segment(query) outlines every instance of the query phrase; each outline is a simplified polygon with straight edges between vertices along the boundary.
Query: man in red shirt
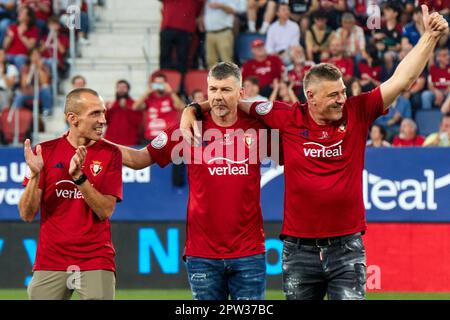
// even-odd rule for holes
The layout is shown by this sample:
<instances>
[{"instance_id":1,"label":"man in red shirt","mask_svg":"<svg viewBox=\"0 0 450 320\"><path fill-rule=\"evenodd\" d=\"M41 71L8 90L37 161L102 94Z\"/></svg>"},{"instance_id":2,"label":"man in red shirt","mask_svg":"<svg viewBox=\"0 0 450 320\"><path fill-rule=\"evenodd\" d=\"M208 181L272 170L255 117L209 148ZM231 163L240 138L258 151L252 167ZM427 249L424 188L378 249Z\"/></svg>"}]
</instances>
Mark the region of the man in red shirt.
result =
<instances>
[{"instance_id":1,"label":"man in red shirt","mask_svg":"<svg viewBox=\"0 0 450 320\"><path fill-rule=\"evenodd\" d=\"M125 80L119 80L116 85L116 100L107 106L106 119L108 126L105 135L105 139L120 144L127 146L134 146L139 144L139 129L142 122L143 112L141 111L136 111L132 109L134 101L129 95L130 89L130 84Z\"/></svg>"},{"instance_id":2,"label":"man in red shirt","mask_svg":"<svg viewBox=\"0 0 450 320\"><path fill-rule=\"evenodd\" d=\"M189 51L193 34L196 30L197 20L202 10L204 4L204 0L161 0L162 4L162 17L160 37L160 69L175 69L183 73L186 71ZM176 56L173 55L173 50L175 50Z\"/></svg>"},{"instance_id":3,"label":"man in red shirt","mask_svg":"<svg viewBox=\"0 0 450 320\"><path fill-rule=\"evenodd\" d=\"M242 80L239 68L232 63L222 62L212 67L208 79L208 99L213 107L210 113L203 113L202 129L205 134L204 142L195 147L184 142L177 125L161 132L147 147L140 150L119 146L122 152L124 164L136 170L156 163L163 167L172 162L176 162L177 156L181 155L187 164L189 184L189 199L187 211L186 240L184 254L189 281L194 299L209 300L243 299L264 299L265 287L265 254L263 223L260 202L260 139L261 129L265 128L261 123L238 110L237 105L242 96L241 84Z\"/></svg>"},{"instance_id":4,"label":"man in red shirt","mask_svg":"<svg viewBox=\"0 0 450 320\"><path fill-rule=\"evenodd\" d=\"M57 139L41 143L32 152L29 139L25 143L25 157L28 167L28 172L24 180L25 190L19 202L20 217L27 222L31 222L40 208L41 224L33 276L29 284L28 293L30 299L69 299L75 289L78 293L81 299L113 299L115 291L115 251L112 243L109 219L114 211L116 203L122 199L121 153L118 149L102 140L106 109L102 100L94 90L83 88L71 91L66 98L65 109L66 119L70 126L69 132Z\"/></svg>"},{"instance_id":5,"label":"man in red shirt","mask_svg":"<svg viewBox=\"0 0 450 320\"><path fill-rule=\"evenodd\" d=\"M323 299L327 293L329 299L365 299L366 269L365 250L361 235L366 231L365 212L363 198L362 174L366 141L370 125L379 116L385 112L396 98L413 83L423 70L440 37L448 31L448 24L442 16L436 13L429 15L427 6L422 6L423 17L426 30L418 43L400 63L393 76L372 91L347 99L341 71L331 64L318 64L305 75L304 88L307 104L263 103L259 102L251 103L240 102L239 108L272 128L279 129L283 143L283 156L285 164L285 195L284 218L281 236L284 242L282 261L283 267L283 289L287 299ZM183 115L181 128L183 132L195 123L193 108L187 108ZM195 129L197 139L199 130Z\"/></svg>"},{"instance_id":6,"label":"man in red shirt","mask_svg":"<svg viewBox=\"0 0 450 320\"><path fill-rule=\"evenodd\" d=\"M330 41L329 49L330 47L329 53L329 57L326 57L321 61L331 63L338 67L342 74L344 82L348 81L353 77L354 71L354 67L353 58L345 57L341 42L336 37Z\"/></svg>"},{"instance_id":7,"label":"man in red shirt","mask_svg":"<svg viewBox=\"0 0 450 320\"><path fill-rule=\"evenodd\" d=\"M425 141L425 137L417 134L417 126L415 122L411 119L403 119L400 126L399 136L394 137L393 141L392 146L397 147L421 147Z\"/></svg>"},{"instance_id":8,"label":"man in red shirt","mask_svg":"<svg viewBox=\"0 0 450 320\"><path fill-rule=\"evenodd\" d=\"M179 121L179 111L184 108L184 103L177 94L170 86L164 73L155 74L153 81L151 81L147 90L144 95L135 102L133 106L133 110L145 110L144 119L144 123L145 127L144 132L144 137L148 142L155 138L160 133Z\"/></svg>"},{"instance_id":9,"label":"man in red shirt","mask_svg":"<svg viewBox=\"0 0 450 320\"><path fill-rule=\"evenodd\" d=\"M250 76L254 76L258 78L262 95L268 97L272 91L272 84L274 79L280 79L283 71L283 64L280 58L275 55L268 55L264 46L265 45L264 41L260 39L257 39L252 41L252 52L254 58L244 63L242 67L242 72L243 80Z\"/></svg>"},{"instance_id":10,"label":"man in red shirt","mask_svg":"<svg viewBox=\"0 0 450 320\"><path fill-rule=\"evenodd\" d=\"M424 91L421 96L422 100L422 109L432 109L433 104L440 107L450 93L450 59L449 52L447 48L442 48L437 51L436 55L437 65L432 64L429 70L428 83L428 90Z\"/></svg>"}]
</instances>

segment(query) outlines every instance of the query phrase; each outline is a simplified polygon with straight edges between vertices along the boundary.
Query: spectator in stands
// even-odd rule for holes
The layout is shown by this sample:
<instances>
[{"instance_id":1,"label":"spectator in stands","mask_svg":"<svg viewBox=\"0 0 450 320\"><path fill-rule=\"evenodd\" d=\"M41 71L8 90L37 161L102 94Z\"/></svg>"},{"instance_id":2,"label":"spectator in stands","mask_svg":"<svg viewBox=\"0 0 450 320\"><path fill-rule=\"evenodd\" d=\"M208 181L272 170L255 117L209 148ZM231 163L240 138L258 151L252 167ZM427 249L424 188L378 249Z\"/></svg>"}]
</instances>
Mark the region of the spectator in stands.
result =
<instances>
[{"instance_id":1,"label":"spectator in stands","mask_svg":"<svg viewBox=\"0 0 450 320\"><path fill-rule=\"evenodd\" d=\"M437 65L431 65L429 69L428 84L428 89L422 93L422 109L432 109L433 104L440 107L450 92L450 63L449 50L446 48L442 49L438 49L436 55Z\"/></svg>"},{"instance_id":2,"label":"spectator in stands","mask_svg":"<svg viewBox=\"0 0 450 320\"><path fill-rule=\"evenodd\" d=\"M237 0L207 0L204 8L204 23L206 34L206 58L209 69L216 63L220 61L233 61L234 39L232 28L233 28L234 14L235 14L239 4Z\"/></svg>"},{"instance_id":3,"label":"spectator in stands","mask_svg":"<svg viewBox=\"0 0 450 320\"><path fill-rule=\"evenodd\" d=\"M14 65L7 62L5 52L3 49L0 49L0 111L10 106L10 99L12 95L15 85L19 82L19 73L17 69Z\"/></svg>"},{"instance_id":4,"label":"spectator in stands","mask_svg":"<svg viewBox=\"0 0 450 320\"><path fill-rule=\"evenodd\" d=\"M366 50L365 59L361 60L358 64L358 70L360 74L362 89L363 87L363 92L369 91L373 89L381 84L381 72L382 68L380 59L378 57L377 51L375 47L370 45Z\"/></svg>"},{"instance_id":5,"label":"spectator in stands","mask_svg":"<svg viewBox=\"0 0 450 320\"><path fill-rule=\"evenodd\" d=\"M344 56L344 50L341 42L338 38L334 38L330 41L329 52L322 53L322 62L326 62L331 63L338 67L342 74L344 82L348 81L353 77L354 73L354 66L353 59Z\"/></svg>"},{"instance_id":6,"label":"spectator in stands","mask_svg":"<svg viewBox=\"0 0 450 320\"><path fill-rule=\"evenodd\" d=\"M116 84L116 98L114 102L107 104L107 110L106 114L107 128L105 134L105 139L109 140L115 143L128 146L134 146L139 144L139 127L142 122L143 112L133 110L134 101L130 96L130 84L125 80L119 80Z\"/></svg>"},{"instance_id":7,"label":"spectator in stands","mask_svg":"<svg viewBox=\"0 0 450 320\"><path fill-rule=\"evenodd\" d=\"M65 33L61 31L61 25L58 17L54 16L49 18L48 23L49 34L45 35L42 40L40 44L40 51L45 62L51 70L53 61L53 48L54 40L58 41L57 42L57 62L58 70L62 71L65 67L64 58L69 48L69 37Z\"/></svg>"},{"instance_id":8,"label":"spectator in stands","mask_svg":"<svg viewBox=\"0 0 450 320\"><path fill-rule=\"evenodd\" d=\"M382 24L381 29L374 30L373 36L375 40L383 41L384 45L386 46L387 50L391 50L396 52L400 52L401 46L402 28L399 22L398 23L401 11L398 5L394 2L390 3L389 2L384 5L383 12L384 23Z\"/></svg>"},{"instance_id":9,"label":"spectator in stands","mask_svg":"<svg viewBox=\"0 0 450 320\"><path fill-rule=\"evenodd\" d=\"M40 31L40 37L47 32L47 22L51 15L52 11L52 4L51 0L19 0L21 6L28 6L34 11L36 20L36 25Z\"/></svg>"},{"instance_id":10,"label":"spectator in stands","mask_svg":"<svg viewBox=\"0 0 450 320\"><path fill-rule=\"evenodd\" d=\"M294 83L293 89L298 98L303 102L307 101L306 100L303 90L303 80L304 76L309 69L315 65L313 61L306 60L304 49L300 45L291 47L291 60L293 63L293 65L289 67L287 76L289 81Z\"/></svg>"},{"instance_id":11,"label":"spectator in stands","mask_svg":"<svg viewBox=\"0 0 450 320\"><path fill-rule=\"evenodd\" d=\"M329 17L328 24L333 30L336 30L339 26L340 22L340 18L346 9L346 0L319 0L319 8Z\"/></svg>"},{"instance_id":12,"label":"spectator in stands","mask_svg":"<svg viewBox=\"0 0 450 320\"><path fill-rule=\"evenodd\" d=\"M388 51L383 54L384 62L382 65L380 76L381 82L383 82L389 79L393 74L397 66L396 56L394 52L392 51Z\"/></svg>"},{"instance_id":13,"label":"spectator in stands","mask_svg":"<svg viewBox=\"0 0 450 320\"><path fill-rule=\"evenodd\" d=\"M412 114L411 113L411 106L409 100L405 99L403 96L399 96L393 103L393 105L388 109L388 113L379 117L379 118L375 120L375 124L383 126L386 130L386 140L391 141L394 136L398 133L400 128L400 124L402 120L407 118L411 118Z\"/></svg>"},{"instance_id":14,"label":"spectator in stands","mask_svg":"<svg viewBox=\"0 0 450 320\"><path fill-rule=\"evenodd\" d=\"M306 51L308 60L314 61L314 62L319 64L322 52L327 52L329 49L329 44L332 39L335 35L332 29L327 26L327 14L323 11L317 11L313 16L313 24L309 29L306 34Z\"/></svg>"},{"instance_id":15,"label":"spectator in stands","mask_svg":"<svg viewBox=\"0 0 450 320\"><path fill-rule=\"evenodd\" d=\"M13 21L15 18L15 14L16 4L17 0L0 0L0 44L3 44L5 34L9 26Z\"/></svg>"},{"instance_id":16,"label":"spectator in stands","mask_svg":"<svg viewBox=\"0 0 450 320\"><path fill-rule=\"evenodd\" d=\"M243 99L247 101L267 101L269 100L265 97L260 95L259 92L260 91L258 78L254 76L249 76L244 80L243 85L244 92Z\"/></svg>"},{"instance_id":17,"label":"spectator in stands","mask_svg":"<svg viewBox=\"0 0 450 320\"><path fill-rule=\"evenodd\" d=\"M86 0L59 0L58 7L59 12L61 17L61 22L67 25L69 17L67 13L69 6L75 5L81 9L80 14L80 28L78 32L78 43L82 45L89 45L90 43L88 39L89 27L88 6Z\"/></svg>"},{"instance_id":18,"label":"spectator in stands","mask_svg":"<svg viewBox=\"0 0 450 320\"><path fill-rule=\"evenodd\" d=\"M290 3L289 4L291 13L291 19L296 22L300 23L303 18L308 16L309 15L313 12L319 9L319 0L280 0L278 1Z\"/></svg>"},{"instance_id":19,"label":"spectator in stands","mask_svg":"<svg viewBox=\"0 0 450 320\"><path fill-rule=\"evenodd\" d=\"M354 16L351 12L347 12L342 15L341 22L342 20L342 27L338 28L336 32L336 38L341 42L342 46L345 50L346 55L350 57L354 57L357 63L365 56L366 44L364 33L363 29L359 26L356 25L356 21Z\"/></svg>"},{"instance_id":20,"label":"spectator in stands","mask_svg":"<svg viewBox=\"0 0 450 320\"><path fill-rule=\"evenodd\" d=\"M425 31L424 27L423 22L422 12L420 6L418 6L414 9L413 16L413 21L404 26L402 36L402 41L401 43L402 47L406 47L410 48L416 45L419 39L424 32Z\"/></svg>"},{"instance_id":21,"label":"spectator in stands","mask_svg":"<svg viewBox=\"0 0 450 320\"><path fill-rule=\"evenodd\" d=\"M30 50L36 46L38 38L38 30L35 24L35 16L33 10L28 7L20 7L18 14L18 24L11 24L8 28L6 36L4 40L3 46L6 51L8 62L15 64L19 71L22 67L26 63Z\"/></svg>"},{"instance_id":22,"label":"spectator in stands","mask_svg":"<svg viewBox=\"0 0 450 320\"><path fill-rule=\"evenodd\" d=\"M274 18L276 10L276 1L272 0L248 0L247 5L247 11L248 31L255 33L257 30L257 21L258 15L263 15L263 20L261 28L259 30L259 34L265 34Z\"/></svg>"},{"instance_id":23,"label":"spectator in stands","mask_svg":"<svg viewBox=\"0 0 450 320\"><path fill-rule=\"evenodd\" d=\"M86 78L81 75L76 75L71 78L72 89L87 87L86 86Z\"/></svg>"},{"instance_id":24,"label":"spectator in stands","mask_svg":"<svg viewBox=\"0 0 450 320\"><path fill-rule=\"evenodd\" d=\"M394 138L392 146L397 147L405 147L422 146L425 140L423 136L417 134L417 126L415 122L411 119L403 119L401 123L399 135Z\"/></svg>"},{"instance_id":25,"label":"spectator in stands","mask_svg":"<svg viewBox=\"0 0 450 320\"><path fill-rule=\"evenodd\" d=\"M20 89L16 91L16 95L13 101L13 105L17 107L31 106L31 102L34 96L34 73L38 71L39 89L39 101L42 108L42 112L44 116L50 115L52 110L53 102L53 98L51 90L51 73L49 69L45 64L38 49L35 48L31 50L29 61L22 68L20 72Z\"/></svg>"},{"instance_id":26,"label":"spectator in stands","mask_svg":"<svg viewBox=\"0 0 450 320\"><path fill-rule=\"evenodd\" d=\"M302 16L299 23L300 29L300 45L304 48L306 48L306 34L309 29L311 24L310 17L306 15L304 16Z\"/></svg>"},{"instance_id":27,"label":"spectator in stands","mask_svg":"<svg viewBox=\"0 0 450 320\"><path fill-rule=\"evenodd\" d=\"M183 109L185 104L173 90L167 81L166 77L162 72L154 76L154 80L150 82L147 90L143 96L133 103L133 110L146 110L144 117L144 143L147 144L160 133L176 123L179 119L179 112Z\"/></svg>"},{"instance_id":28,"label":"spectator in stands","mask_svg":"<svg viewBox=\"0 0 450 320\"><path fill-rule=\"evenodd\" d=\"M299 100L293 90L294 84L291 80L291 82L281 81L277 79L275 79L273 83L273 90L270 96L269 100L273 102L274 101L280 101L284 102L288 104L292 104L298 102Z\"/></svg>"},{"instance_id":29,"label":"spectator in stands","mask_svg":"<svg viewBox=\"0 0 450 320\"><path fill-rule=\"evenodd\" d=\"M441 120L439 132L436 132L431 134L426 138L424 144L423 142L423 146L433 146L446 147L450 147L450 112L444 113Z\"/></svg>"},{"instance_id":30,"label":"spectator in stands","mask_svg":"<svg viewBox=\"0 0 450 320\"><path fill-rule=\"evenodd\" d=\"M289 48L295 45L299 45L300 35L300 30L298 24L290 20L289 21L290 11L288 3L279 3L277 11L278 20L271 24L267 32L267 36L265 46L266 50L268 54L278 54L283 61L289 61Z\"/></svg>"},{"instance_id":31,"label":"spectator in stands","mask_svg":"<svg viewBox=\"0 0 450 320\"><path fill-rule=\"evenodd\" d=\"M390 143L385 140L386 135L386 131L382 126L374 124L371 128L370 131L370 140L367 141L366 146L369 147L377 147L375 148L382 147L390 147L391 145Z\"/></svg>"},{"instance_id":32,"label":"spectator in stands","mask_svg":"<svg viewBox=\"0 0 450 320\"><path fill-rule=\"evenodd\" d=\"M199 103L203 102L207 100L202 90L200 89L194 89L190 98L190 101L194 103Z\"/></svg>"},{"instance_id":33,"label":"spectator in stands","mask_svg":"<svg viewBox=\"0 0 450 320\"><path fill-rule=\"evenodd\" d=\"M175 0L162 0L162 18L160 36L160 69L174 69L184 73L187 69L187 63L189 51L193 35L196 30L197 19L201 12L204 4L204 0L187 0L183 1Z\"/></svg>"},{"instance_id":34,"label":"spectator in stands","mask_svg":"<svg viewBox=\"0 0 450 320\"><path fill-rule=\"evenodd\" d=\"M259 39L252 40L251 48L252 46L253 59L247 61L242 67L243 80L250 76L256 76L258 79L262 95L268 97L272 90L271 86L274 79L280 79L283 71L283 64L280 58L275 55L268 55L265 49L263 40Z\"/></svg>"}]
</instances>

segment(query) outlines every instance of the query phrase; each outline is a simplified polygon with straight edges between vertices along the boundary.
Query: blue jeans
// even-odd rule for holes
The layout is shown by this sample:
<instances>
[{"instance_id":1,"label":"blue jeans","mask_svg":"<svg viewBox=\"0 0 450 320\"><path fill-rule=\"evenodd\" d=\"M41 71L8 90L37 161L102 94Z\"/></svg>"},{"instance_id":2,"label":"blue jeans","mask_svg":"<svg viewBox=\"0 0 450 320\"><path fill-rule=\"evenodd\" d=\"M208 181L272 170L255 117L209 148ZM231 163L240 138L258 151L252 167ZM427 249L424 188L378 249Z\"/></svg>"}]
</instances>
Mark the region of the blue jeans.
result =
<instances>
[{"instance_id":1,"label":"blue jeans","mask_svg":"<svg viewBox=\"0 0 450 320\"><path fill-rule=\"evenodd\" d=\"M53 105L53 97L52 92L50 87L46 86L47 87L42 87L39 91L39 99L40 103L42 106L42 110L48 112L52 109ZM28 100L31 100L35 97L32 95L25 95L21 93L23 92L17 91L15 97L13 101L13 105L17 107L23 107L24 103Z\"/></svg>"},{"instance_id":2,"label":"blue jeans","mask_svg":"<svg viewBox=\"0 0 450 320\"><path fill-rule=\"evenodd\" d=\"M17 68L19 72L19 74L22 68L26 63L28 59L28 56L26 55L19 54L15 55L11 55L9 53L6 57L7 62L14 64Z\"/></svg>"},{"instance_id":3,"label":"blue jeans","mask_svg":"<svg viewBox=\"0 0 450 320\"><path fill-rule=\"evenodd\" d=\"M342 241L338 241L329 245L319 247L314 245L301 245L284 240L282 257L283 273L283 289L286 299L291 300L322 300L327 293L329 300L365 300L366 272L366 261L364 245L360 235L340 237Z\"/></svg>"},{"instance_id":4,"label":"blue jeans","mask_svg":"<svg viewBox=\"0 0 450 320\"><path fill-rule=\"evenodd\" d=\"M264 254L255 255L240 258L228 259L211 259L186 256L186 266L189 282L194 300L227 300L230 295L230 300L262 300L265 298L266 276L266 263Z\"/></svg>"}]
</instances>

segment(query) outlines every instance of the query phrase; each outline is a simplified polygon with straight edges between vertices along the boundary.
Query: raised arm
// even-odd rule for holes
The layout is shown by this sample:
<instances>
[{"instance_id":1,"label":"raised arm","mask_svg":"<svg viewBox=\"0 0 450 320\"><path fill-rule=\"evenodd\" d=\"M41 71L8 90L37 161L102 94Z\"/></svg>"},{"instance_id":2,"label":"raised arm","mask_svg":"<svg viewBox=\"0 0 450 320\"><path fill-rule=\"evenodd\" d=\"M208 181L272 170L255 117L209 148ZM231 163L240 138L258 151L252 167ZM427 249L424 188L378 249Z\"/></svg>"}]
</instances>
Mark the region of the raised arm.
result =
<instances>
[{"instance_id":1,"label":"raised arm","mask_svg":"<svg viewBox=\"0 0 450 320\"><path fill-rule=\"evenodd\" d=\"M40 144L36 148L36 156L31 149L30 139L27 139L24 144L24 153L26 162L30 171L30 174L28 178L28 182L24 191L19 201L18 207L21 219L26 222L31 222L34 218L39 209L42 195L42 191L39 187L40 174L44 166Z\"/></svg>"},{"instance_id":2,"label":"raised arm","mask_svg":"<svg viewBox=\"0 0 450 320\"><path fill-rule=\"evenodd\" d=\"M424 69L428 60L440 38L444 34L448 31L448 23L440 14L435 12L429 15L427 6L422 4L422 11L425 29L425 33L421 37L419 41L400 63L392 76L388 80L381 84L381 93L385 109L389 107L396 98L403 91L408 89L411 85L420 75Z\"/></svg>"}]
</instances>

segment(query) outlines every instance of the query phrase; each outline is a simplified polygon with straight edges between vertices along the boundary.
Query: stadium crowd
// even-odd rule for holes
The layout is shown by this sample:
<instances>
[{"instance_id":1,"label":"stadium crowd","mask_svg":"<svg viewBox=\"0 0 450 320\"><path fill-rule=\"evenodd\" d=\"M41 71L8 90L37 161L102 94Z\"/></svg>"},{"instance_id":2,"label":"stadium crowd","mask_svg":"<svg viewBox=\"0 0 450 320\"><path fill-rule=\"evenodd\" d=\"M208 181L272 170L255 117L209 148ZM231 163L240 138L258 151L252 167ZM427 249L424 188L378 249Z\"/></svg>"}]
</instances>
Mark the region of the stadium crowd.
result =
<instances>
[{"instance_id":1,"label":"stadium crowd","mask_svg":"<svg viewBox=\"0 0 450 320\"><path fill-rule=\"evenodd\" d=\"M89 44L88 38L89 24L87 10L87 0L0 0L0 141L3 145L11 143L14 129L10 115L10 109L19 109L21 133L20 139L21 141L30 136L32 121L31 121L35 89L34 84L35 75L38 74L40 130L44 130L45 125L44 118L52 113L54 92L52 86L52 77L57 76L52 73L52 65L55 58L53 51L55 41L57 41L57 51L56 56L58 87L62 80L68 78L70 66L69 60L69 28L66 27L68 20L67 8L71 5L78 5L80 9L80 27L77 31L76 44L81 45Z\"/></svg>"},{"instance_id":2,"label":"stadium crowd","mask_svg":"<svg viewBox=\"0 0 450 320\"><path fill-rule=\"evenodd\" d=\"M449 20L450 1L397 1L245 0L160 0L162 4L162 18L160 34L160 69L149 78L148 90L135 101L130 94L130 84L125 80L118 80L116 100L109 103L107 138L118 143L128 145L144 144L179 120L180 111L186 103L203 99L206 95L206 70L218 61L233 61L242 67L246 100L279 100L287 102L305 102L302 85L302 78L311 66L323 62L333 63L341 70L350 96L371 90L391 76L399 62L417 42L424 30L419 3L426 3L432 11L438 11ZM429 60L426 70L416 82L395 101L389 113L377 119L368 139L368 146L396 146L449 145L450 127L448 123L450 108L450 42L448 35L441 38L433 58ZM0 50L0 60L5 60L3 71L4 76L0 81L0 102L3 108L9 107L7 91L15 92L12 105L30 107L32 92L28 75L31 64L40 67L40 104L44 114L52 108L49 65L50 54L45 40L47 30L57 30L59 42L59 67L62 74L66 68L67 38L57 19L50 17L51 1L31 1L16 3L18 9L17 23L7 17L0 20L0 39L4 37L4 51ZM424 137L416 124L421 110L440 110L443 115L440 126L432 136ZM187 77L194 70L201 70L198 77ZM0 1L5 4L0 9L6 10L8 4L17 1ZM81 31L80 42L85 42L85 37Z\"/></svg>"}]
</instances>

